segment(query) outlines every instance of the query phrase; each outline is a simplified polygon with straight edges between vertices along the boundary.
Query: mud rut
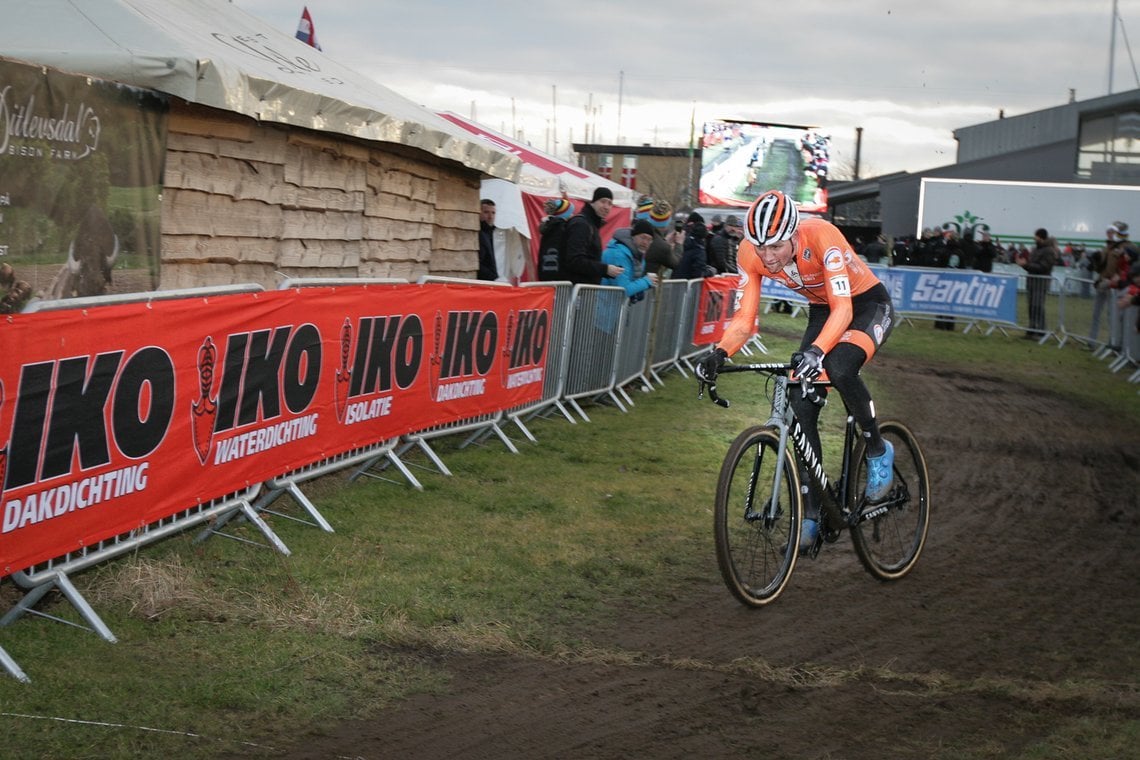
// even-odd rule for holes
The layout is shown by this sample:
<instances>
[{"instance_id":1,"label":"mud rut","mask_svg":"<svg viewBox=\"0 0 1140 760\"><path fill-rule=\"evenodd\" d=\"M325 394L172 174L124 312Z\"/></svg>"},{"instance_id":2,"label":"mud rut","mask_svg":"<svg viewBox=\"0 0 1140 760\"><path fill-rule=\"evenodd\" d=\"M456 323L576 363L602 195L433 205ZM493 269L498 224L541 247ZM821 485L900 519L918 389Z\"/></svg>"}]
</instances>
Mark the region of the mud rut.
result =
<instances>
[{"instance_id":1,"label":"mud rut","mask_svg":"<svg viewBox=\"0 0 1140 760\"><path fill-rule=\"evenodd\" d=\"M299 739L287 758L827 758L836 760L953 757L957 750L976 756L1006 757L1087 718L1118 723L1140 715L1137 681L1140 633L1140 497L1140 433L1112 417L976 374L908 365L886 356L876 359L875 381L894 390L892 404L924 444L932 476L934 511L929 544L915 572L898 584L879 584L864 573L844 540L820 561L801 563L790 587L774 607L758 612L742 608L723 589L711 558L709 576L692 579L650 615L638 614L590 636L603 650L638 653L637 663L564 664L499 656L424 653L455 676L449 696L417 696L367 721L331 726L327 735ZM741 661L746 655L763 659L764 671ZM827 625L807 629L804 622L823 619Z\"/></svg>"}]
</instances>

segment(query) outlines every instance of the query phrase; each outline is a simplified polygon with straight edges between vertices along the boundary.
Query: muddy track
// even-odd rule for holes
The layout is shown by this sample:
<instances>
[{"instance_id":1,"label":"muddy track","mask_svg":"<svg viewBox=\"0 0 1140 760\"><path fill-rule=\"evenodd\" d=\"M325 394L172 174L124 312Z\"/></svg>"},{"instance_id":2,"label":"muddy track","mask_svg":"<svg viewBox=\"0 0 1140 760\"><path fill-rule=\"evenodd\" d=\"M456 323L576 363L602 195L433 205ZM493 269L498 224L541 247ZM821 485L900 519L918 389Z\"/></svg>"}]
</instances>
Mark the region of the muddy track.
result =
<instances>
[{"instance_id":1,"label":"muddy track","mask_svg":"<svg viewBox=\"0 0 1140 760\"><path fill-rule=\"evenodd\" d=\"M745 610L724 591L710 556L710 573L686 584L654 612L626 617L590 636L600 651L625 654L611 661L557 663L506 656L432 655L454 675L449 695L414 697L368 720L331 727L328 735L301 739L287 758L707 758L732 757L865 759L1011 755L1089 719L1119 723L1140 714L1137 684L1140 633L1138 464L1140 433L1109 415L1095 415L1064 400L976 374L905 364L886 355L876 361L875 378L906 404L898 412L924 445L932 478L933 518L927 549L912 575L897 584L878 584L863 572L845 540L813 562L802 562L780 602L762 611Z\"/></svg>"}]
</instances>

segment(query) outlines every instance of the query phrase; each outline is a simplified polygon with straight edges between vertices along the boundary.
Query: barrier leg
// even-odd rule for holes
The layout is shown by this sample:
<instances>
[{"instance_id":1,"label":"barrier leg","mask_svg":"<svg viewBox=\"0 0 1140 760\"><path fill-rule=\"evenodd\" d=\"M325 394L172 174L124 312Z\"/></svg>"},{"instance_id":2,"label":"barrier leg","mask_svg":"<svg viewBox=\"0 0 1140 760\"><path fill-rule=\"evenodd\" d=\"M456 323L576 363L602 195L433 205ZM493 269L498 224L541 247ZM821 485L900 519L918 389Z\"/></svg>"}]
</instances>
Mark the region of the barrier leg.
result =
<instances>
[{"instance_id":1,"label":"barrier leg","mask_svg":"<svg viewBox=\"0 0 1140 760\"><path fill-rule=\"evenodd\" d=\"M523 433L526 437L529 440L533 443L538 443L536 438L523 422L520 415L516 414L509 415L509 417Z\"/></svg>"},{"instance_id":2,"label":"barrier leg","mask_svg":"<svg viewBox=\"0 0 1140 760\"><path fill-rule=\"evenodd\" d=\"M326 532L331 533L335 532L330 523L324 518L311 501L300 489L295 482L290 482L287 490L292 497L310 516L319 527Z\"/></svg>"},{"instance_id":3,"label":"barrier leg","mask_svg":"<svg viewBox=\"0 0 1140 760\"><path fill-rule=\"evenodd\" d=\"M0 626L7 626L25 614L33 615L94 632L110 643L116 643L117 639L82 595L74 586L64 572L57 572L49 580L36 585L0 619ZM76 609L87 624L86 626L55 616L35 610L34 606L55 586L64 596ZM16 573L13 578L19 581L14 577L22 574Z\"/></svg>"},{"instance_id":4,"label":"barrier leg","mask_svg":"<svg viewBox=\"0 0 1140 760\"><path fill-rule=\"evenodd\" d=\"M248 500L242 500L239 506L219 516L216 522L199 533L194 542L198 543L213 535L219 535L223 537L257 546L265 545L221 530L232 519L240 516L252 523L265 538L269 545L282 554L289 556L291 552L285 544L260 515L259 511Z\"/></svg>"},{"instance_id":5,"label":"barrier leg","mask_svg":"<svg viewBox=\"0 0 1140 760\"><path fill-rule=\"evenodd\" d=\"M25 683L29 683L30 679L19 666L13 658L0 646L0 664L12 677L21 682Z\"/></svg>"}]
</instances>

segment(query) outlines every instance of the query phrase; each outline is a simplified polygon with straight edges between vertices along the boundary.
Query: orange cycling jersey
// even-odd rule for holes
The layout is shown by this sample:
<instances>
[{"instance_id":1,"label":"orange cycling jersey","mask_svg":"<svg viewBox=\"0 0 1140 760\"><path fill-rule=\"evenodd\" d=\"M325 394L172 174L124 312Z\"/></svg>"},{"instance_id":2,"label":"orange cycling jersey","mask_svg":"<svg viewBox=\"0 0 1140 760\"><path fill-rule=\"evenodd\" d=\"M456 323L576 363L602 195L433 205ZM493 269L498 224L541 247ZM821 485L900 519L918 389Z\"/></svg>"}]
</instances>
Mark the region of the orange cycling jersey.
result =
<instances>
[{"instance_id":1,"label":"orange cycling jersey","mask_svg":"<svg viewBox=\"0 0 1140 760\"><path fill-rule=\"evenodd\" d=\"M856 255L839 229L826 220L812 217L801 219L794 237L795 254L789 266L780 272L769 273L760 259L756 249L748 240L740 243L737 256L740 295L736 311L718 346L731 355L738 351L751 335L758 314L762 277L770 277L806 297L810 303L828 305L830 314L814 343L826 354L837 344L850 325L853 312L851 299L875 287L880 281Z\"/></svg>"}]
</instances>

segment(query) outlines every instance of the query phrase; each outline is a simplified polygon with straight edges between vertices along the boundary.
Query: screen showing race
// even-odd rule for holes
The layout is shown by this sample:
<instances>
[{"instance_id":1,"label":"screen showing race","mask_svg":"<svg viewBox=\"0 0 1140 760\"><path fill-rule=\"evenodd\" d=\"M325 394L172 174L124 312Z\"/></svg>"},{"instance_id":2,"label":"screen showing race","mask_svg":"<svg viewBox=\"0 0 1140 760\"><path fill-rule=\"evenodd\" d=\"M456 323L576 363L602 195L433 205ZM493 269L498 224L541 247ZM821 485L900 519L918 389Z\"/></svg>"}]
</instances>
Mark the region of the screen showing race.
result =
<instances>
[{"instance_id":1,"label":"screen showing race","mask_svg":"<svg viewBox=\"0 0 1140 760\"><path fill-rule=\"evenodd\" d=\"M827 207L827 187L830 137L812 127L772 124L747 121L717 120L704 123L702 137L702 161L699 188L700 205L748 207L760 193L770 189L779 189L797 202L804 211L824 212Z\"/></svg>"}]
</instances>

